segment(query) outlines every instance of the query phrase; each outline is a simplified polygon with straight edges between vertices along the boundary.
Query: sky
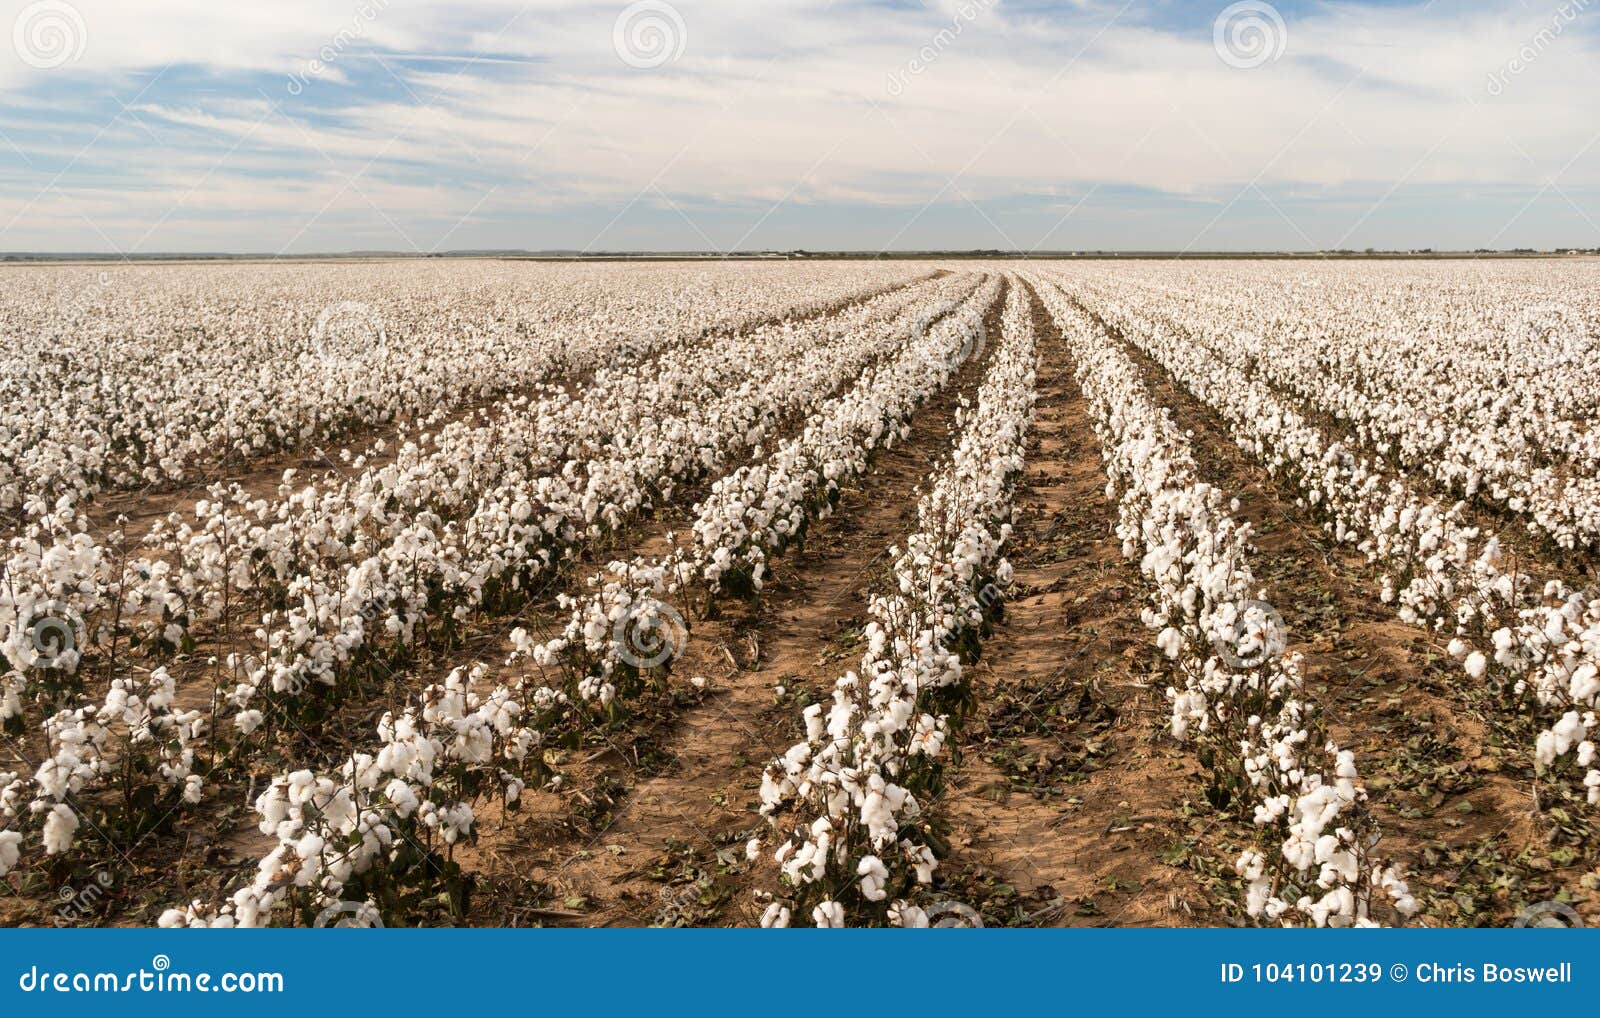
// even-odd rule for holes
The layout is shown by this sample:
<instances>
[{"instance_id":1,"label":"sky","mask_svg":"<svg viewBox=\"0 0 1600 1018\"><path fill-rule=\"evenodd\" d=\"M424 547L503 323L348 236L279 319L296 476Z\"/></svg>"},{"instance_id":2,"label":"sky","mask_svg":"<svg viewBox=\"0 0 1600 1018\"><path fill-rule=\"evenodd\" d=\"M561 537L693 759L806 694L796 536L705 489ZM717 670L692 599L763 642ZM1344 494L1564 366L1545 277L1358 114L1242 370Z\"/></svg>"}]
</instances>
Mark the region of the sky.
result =
<instances>
[{"instance_id":1,"label":"sky","mask_svg":"<svg viewBox=\"0 0 1600 1018\"><path fill-rule=\"evenodd\" d=\"M369 250L415 253L494 249L606 251L897 250L1263 250L1600 247L1600 0L1373 2L1110 0L584 0L281 0L246 5L205 0L2 0L11 45L0 44L0 252L242 252L284 255Z\"/></svg>"}]
</instances>

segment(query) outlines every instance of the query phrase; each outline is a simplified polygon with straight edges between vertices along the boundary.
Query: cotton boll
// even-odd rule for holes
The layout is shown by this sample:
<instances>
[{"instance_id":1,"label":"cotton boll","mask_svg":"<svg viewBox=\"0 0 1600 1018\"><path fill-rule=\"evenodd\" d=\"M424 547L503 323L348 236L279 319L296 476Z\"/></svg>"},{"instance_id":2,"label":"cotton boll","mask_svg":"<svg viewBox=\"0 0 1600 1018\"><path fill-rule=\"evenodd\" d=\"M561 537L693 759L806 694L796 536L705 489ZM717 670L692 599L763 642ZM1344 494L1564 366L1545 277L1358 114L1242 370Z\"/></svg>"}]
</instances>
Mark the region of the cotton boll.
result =
<instances>
[{"instance_id":1,"label":"cotton boll","mask_svg":"<svg viewBox=\"0 0 1600 1018\"><path fill-rule=\"evenodd\" d=\"M58 804L48 809L42 831L44 845L46 853L52 855L62 854L71 849L79 823L77 814L65 804Z\"/></svg>"},{"instance_id":2,"label":"cotton boll","mask_svg":"<svg viewBox=\"0 0 1600 1018\"><path fill-rule=\"evenodd\" d=\"M844 928L844 910L841 903L834 901L824 901L813 909L812 918L817 928Z\"/></svg>"},{"instance_id":3,"label":"cotton boll","mask_svg":"<svg viewBox=\"0 0 1600 1018\"><path fill-rule=\"evenodd\" d=\"M21 833L14 831L0 831L0 877L4 876L14 868L19 860L22 840Z\"/></svg>"}]
</instances>

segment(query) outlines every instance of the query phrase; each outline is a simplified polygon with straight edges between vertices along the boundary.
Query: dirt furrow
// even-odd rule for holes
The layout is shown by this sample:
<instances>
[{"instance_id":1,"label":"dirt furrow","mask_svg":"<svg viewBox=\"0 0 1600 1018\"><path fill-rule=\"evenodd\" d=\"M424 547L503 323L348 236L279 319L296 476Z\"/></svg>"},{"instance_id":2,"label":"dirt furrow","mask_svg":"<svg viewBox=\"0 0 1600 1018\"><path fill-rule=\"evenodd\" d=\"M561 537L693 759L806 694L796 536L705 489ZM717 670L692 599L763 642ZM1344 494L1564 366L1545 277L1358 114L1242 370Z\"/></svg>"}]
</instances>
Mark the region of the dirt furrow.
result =
<instances>
[{"instance_id":1,"label":"dirt furrow","mask_svg":"<svg viewBox=\"0 0 1600 1018\"><path fill-rule=\"evenodd\" d=\"M942 804L952 847L942 892L980 910L989 922L1023 925L1188 925L1204 918L1207 898L1188 873L1160 862L1190 821L1184 801L1199 792L1192 757L1163 737L1162 663L1139 616L1143 583L1136 567L1121 555L1113 507L1105 498L1106 477L1087 402L1073 379L1071 358L1053 322L1035 296L1034 319L1039 341L1039 403L1026 463L1016 494L1018 521L1007 553L1016 572L1004 615L970 674L975 704L959 742L960 766Z\"/></svg>"}]
</instances>

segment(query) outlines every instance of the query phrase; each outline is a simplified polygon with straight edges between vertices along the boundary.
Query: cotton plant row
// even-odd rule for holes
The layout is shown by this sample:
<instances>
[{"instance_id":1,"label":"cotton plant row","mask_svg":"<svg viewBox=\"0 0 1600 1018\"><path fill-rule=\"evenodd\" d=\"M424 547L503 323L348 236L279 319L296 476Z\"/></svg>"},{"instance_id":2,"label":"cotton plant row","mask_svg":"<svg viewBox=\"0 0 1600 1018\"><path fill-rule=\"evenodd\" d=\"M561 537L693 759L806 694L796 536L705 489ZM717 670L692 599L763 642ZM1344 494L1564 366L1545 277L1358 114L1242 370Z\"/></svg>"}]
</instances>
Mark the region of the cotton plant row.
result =
<instances>
[{"instance_id":1,"label":"cotton plant row","mask_svg":"<svg viewBox=\"0 0 1600 1018\"><path fill-rule=\"evenodd\" d=\"M224 462L245 464L265 454L334 441L353 430L482 400L562 374L574 375L633 358L710 329L737 330L769 318L804 313L925 275L929 268L915 265L722 265L713 273L693 266L581 265L404 262L391 264L7 269L0 305L0 514L14 512L32 497L83 499L102 490L195 481Z\"/></svg>"},{"instance_id":2,"label":"cotton plant row","mask_svg":"<svg viewBox=\"0 0 1600 1018\"><path fill-rule=\"evenodd\" d=\"M357 752L337 770L327 774L305 769L278 775L254 804L261 832L274 836L276 845L258 861L251 879L219 902L196 901L163 912L158 925L225 928L304 924L351 904L380 921L403 920L419 901L444 895L458 911L471 881L453 855L457 846L477 839L479 809L490 801L514 811L529 784L560 783L544 764L543 749L605 709L643 688L608 671L603 679L573 672L553 684L531 675L496 683L487 694L484 667L453 670L442 685L428 686L417 703L382 715L373 752ZM622 648L631 675L642 680L665 675L668 656L641 661L662 622L676 621L666 603L682 578L669 564L613 562L605 573L604 592L590 600L613 610L580 639L594 656L622 662L614 648ZM528 641L519 629L512 636L520 648Z\"/></svg>"},{"instance_id":3,"label":"cotton plant row","mask_svg":"<svg viewBox=\"0 0 1600 1018\"><path fill-rule=\"evenodd\" d=\"M853 348L892 340L915 295L886 297L835 322L796 330L781 327L725 344L726 353L690 351L675 364L651 370L648 383L627 370L608 373L577 397L553 396L534 404L511 403L484 425L466 421L406 443L393 463L357 464L354 478L335 473L302 488L288 475L277 499L247 499L235 490L197 503L192 521L176 515L154 527L145 556L131 564L145 601L160 603L171 617L155 637L182 637L184 624L221 614L226 596L250 590L292 605L291 587L359 587L362 567L409 539L436 544L425 527L471 520L491 486L526 477L529 470L554 475L566 496L559 508L582 502L581 522L595 528L637 506L639 494L624 508L598 502L602 484L620 486L616 462L652 442L656 458L683 459L683 451L664 452L660 432L683 424L669 413L696 392L699 404L717 409L754 399L757 424L741 440L759 441L767 400L738 382L762 377L770 388L785 344L811 347L805 362L841 378L859 358ZM6 565L6 584L12 603L84 595L69 607L88 619L106 604L93 596L114 557L88 536L86 520L73 507L39 504L37 520L11 545L14 553ZM22 640L21 615L0 602L0 622L9 641ZM540 494L532 490L511 507L524 515ZM363 603L371 612L377 591L369 591ZM733 391L714 393L718 383Z\"/></svg>"},{"instance_id":4,"label":"cotton plant row","mask_svg":"<svg viewBox=\"0 0 1600 1018\"><path fill-rule=\"evenodd\" d=\"M141 574L118 533L92 538L82 514L65 502L38 517L23 536L11 539L0 580L0 646L9 667L0 677L0 726L40 756L26 771L0 774L0 876L33 852L27 842L36 840L46 862L70 852L86 820L101 833L137 830L143 821L163 817L200 800L203 790L201 754L212 760L211 712L178 705L177 683L167 669L129 652L133 633L159 631L165 608L158 578Z\"/></svg>"},{"instance_id":5,"label":"cotton plant row","mask_svg":"<svg viewBox=\"0 0 1600 1018\"><path fill-rule=\"evenodd\" d=\"M442 801L431 782L384 764L394 735L380 725L384 748L370 757L358 757L334 776L302 772L281 776L257 804L264 832L277 834L279 843L258 865L255 879L221 904L195 903L163 914L162 925L265 926L293 913L274 911L291 905L303 916L350 895L353 879L380 916L402 907L403 892L427 885L429 876L412 865L397 872L392 863L400 836L417 833L406 812L419 803L436 802L440 815L454 818L445 845L470 836L475 828L474 806L499 788L487 775L499 767L507 801L515 801L528 780L545 778L536 750L596 712L622 705L665 674L684 637L681 616L667 603L698 577L693 553L680 547L660 560L613 561L588 582L594 592L582 598L561 597L572 618L561 636L538 642L521 628L511 635L515 649L507 666L531 662L537 670L496 689L490 700L511 705L500 712L508 721L506 742L517 749L514 769L485 757L476 760L475 779L456 782L471 793ZM886 426L897 432L916 405L941 388L972 349L964 340L971 317L993 301L999 283L990 281L959 306L963 310L924 330L882 367L869 370L850 392L825 403L816 416L831 417L830 407L862 405L861 391L870 389L879 427L860 426L859 441L877 441ZM435 869L459 880L449 858L435 861ZM324 820L328 802L336 804L333 821ZM367 759L377 761L376 769L359 765ZM352 812L341 804L365 804Z\"/></svg>"},{"instance_id":6,"label":"cotton plant row","mask_svg":"<svg viewBox=\"0 0 1600 1018\"><path fill-rule=\"evenodd\" d=\"M541 717L559 705L526 698L510 686L496 685L486 691L482 668L452 671L441 684L432 685L400 713L386 712L377 725L378 745L373 753L357 753L331 774L300 770L276 777L254 802L260 829L277 843L260 861L251 879L221 902L195 902L162 913L159 926L248 927L318 922L343 903L353 902L379 916L399 915L419 898L444 896L459 910L466 887L454 851L477 837L476 805L492 800L514 810L539 753Z\"/></svg>"},{"instance_id":7,"label":"cotton plant row","mask_svg":"<svg viewBox=\"0 0 1600 1018\"><path fill-rule=\"evenodd\" d=\"M1592 384L1600 317L1588 264L1572 262L1514 263L1500 261L1369 265L1331 261L1287 270L1280 263L1244 262L1172 267L1118 265L1105 281L1140 288L1188 307L1252 306L1250 313L1300 320L1296 350L1274 351L1295 358L1315 349L1334 377L1355 381L1386 398L1421 408L1457 425L1499 427L1518 455L1527 449L1592 470L1600 468L1600 435L1592 427L1600 396Z\"/></svg>"},{"instance_id":8,"label":"cotton plant row","mask_svg":"<svg viewBox=\"0 0 1600 1018\"><path fill-rule=\"evenodd\" d=\"M1211 776L1211 801L1253 822L1259 832L1257 844L1242 852L1234 866L1246 884L1244 910L1256 922L1293 926L1340 927L1377 925L1410 917L1418 908L1398 870L1373 857L1378 835L1352 753L1329 740L1307 695L1299 657L1288 653L1251 571L1251 529L1232 518L1238 504L1199 478L1187 436L1152 398L1127 353L1048 280L1039 280L1040 294L1069 347L1076 379L1089 403L1109 480L1106 494L1117 506L1123 555L1136 561L1149 586L1149 603L1141 615L1173 668L1171 733L1194 749Z\"/></svg>"},{"instance_id":9,"label":"cotton plant row","mask_svg":"<svg viewBox=\"0 0 1600 1018\"><path fill-rule=\"evenodd\" d=\"M967 303L951 308L901 357L865 374L859 384L809 418L798 438L783 443L768 460L743 467L714 484L709 495L696 507L691 556L694 572L712 598L728 589L739 592L761 588L768 560L803 538L808 521L830 516L842 482L863 474L874 451L907 435L912 411L945 387L966 360L982 351L985 340L983 318L1001 292L1000 276L990 276Z\"/></svg>"},{"instance_id":10,"label":"cotton plant row","mask_svg":"<svg viewBox=\"0 0 1600 1018\"><path fill-rule=\"evenodd\" d=\"M772 822L773 857L783 881L762 916L763 927L788 926L796 920L826 928L873 925L928 926L928 914L913 902L933 881L938 862L926 829L928 804L938 795L951 727L948 692L963 682L961 650L974 651L1012 571L1000 552L1011 531L1013 477L1021 470L1036 395L1034 339L1028 297L1013 281L1003 311L1003 336L989 363L975 406L958 417L959 438L948 463L935 471L918 506L918 527L901 549L891 549L891 585L867 604L866 649L858 667L835 681L830 704L812 704L801 715L806 736L762 772L761 811ZM747 846L752 859L761 854L763 838Z\"/></svg>"},{"instance_id":11,"label":"cotton plant row","mask_svg":"<svg viewBox=\"0 0 1600 1018\"><path fill-rule=\"evenodd\" d=\"M284 585L292 607L265 615L254 637L267 648L254 662L228 661L236 679L221 704L236 734L248 736L266 721L263 709L275 701L288 710L312 686L333 684L350 664L379 647L405 648L430 621L459 621L482 605L491 586L522 585L569 553L581 536L598 534L596 517L611 527L674 484L715 468L727 458L759 444L771 427L792 413L804 414L859 368L905 341L921 300L971 289L975 281L950 278L923 290L880 298L833 321L769 327L685 354L682 367L663 366L658 387L631 377L597 381L557 423L603 431L592 460L571 459L578 443L552 424L545 476L529 476L540 463L497 422L482 429L457 429L482 443L467 449L454 440L434 442L437 461L418 461L417 479L462 463L465 471L499 478L495 487L473 493L470 485L460 489L460 503L472 508L459 527L408 498L379 526L375 501L358 506L369 515L357 524L332 521L325 498L289 490L275 513L265 501L253 508L254 522L201 505L210 516L205 532L188 532L185 561L200 564L186 576L210 578L214 611L258 581L240 567L270 561L259 553L274 518L282 521L280 533L300 537L302 547L322 544L323 561ZM161 603L163 616L196 617L194 587L176 595L167 561L141 562L132 574L148 588L136 599L125 564L119 586L128 605ZM362 475L380 484L399 480L391 465ZM104 603L80 605L81 617L104 616ZM340 494L372 491L360 483L337 488ZM492 454L514 461L493 469L485 465ZM332 542L352 553L343 558L326 546ZM365 537L374 551L359 560Z\"/></svg>"},{"instance_id":12,"label":"cotton plant row","mask_svg":"<svg viewBox=\"0 0 1600 1018\"><path fill-rule=\"evenodd\" d=\"M942 390L981 345L974 340L984 315L1000 293L998 276L988 278L964 301L952 306L938 305L904 349L865 372L853 387L816 408L798 437L784 441L766 460L740 467L712 484L709 495L697 505L689 530L694 539L658 559L615 560L587 581L593 592L580 598L562 597L560 604L570 614L563 630L543 641L520 629L512 635L516 649L507 665L530 662L543 673L563 674L567 690L583 701L609 706L618 693L633 695L643 688L639 663L656 659L655 642L670 637L657 613L670 614L669 626L683 617L660 599L675 595L681 601L696 587L704 595L701 611L709 611L717 598L729 592L752 593L761 590L769 562L802 536L812 521L830 516L842 485L867 471L873 452L907 435L913 411ZM729 583L735 570L742 582Z\"/></svg>"},{"instance_id":13,"label":"cotton plant row","mask_svg":"<svg viewBox=\"0 0 1600 1018\"><path fill-rule=\"evenodd\" d=\"M774 427L792 416L803 415L867 364L903 343L925 292L919 290L875 300L836 320L756 330L689 353L658 368L649 379L626 374L614 385L598 383L576 399L560 398L554 411L530 415L534 438L524 443L506 434L510 424L453 444L416 475L441 474L450 462L469 462L491 485L466 484L457 505L469 512L447 518L408 506L384 520L367 550L351 541L351 554L296 575L286 586L288 609L267 616L264 659L230 699L244 711L262 687L283 695L334 682L351 663L386 646L397 650L414 642L418 624L459 622L507 591L523 590L585 540L597 540L680 485L715 471L730 459L759 448ZM975 281L952 277L929 286L934 295L970 290Z\"/></svg>"},{"instance_id":14,"label":"cotton plant row","mask_svg":"<svg viewBox=\"0 0 1600 1018\"><path fill-rule=\"evenodd\" d=\"M1213 348L1310 410L1340 421L1357 441L1399 467L1420 472L1459 497L1481 499L1522 522L1531 533L1567 550L1600 547L1600 434L1592 426L1598 409L1593 379L1600 375L1600 332L1590 333L1595 319L1576 310L1593 304L1592 296L1560 293L1571 305L1529 286L1511 294L1477 288L1448 293L1454 304L1442 304L1440 297L1412 293L1396 303L1373 298L1370 286L1295 288L1225 275L1202 292L1136 281L1142 300L1208 338ZM1539 398L1556 390L1567 396L1554 405ZM1101 280L1101 293L1130 283Z\"/></svg>"},{"instance_id":15,"label":"cotton plant row","mask_svg":"<svg viewBox=\"0 0 1600 1018\"><path fill-rule=\"evenodd\" d=\"M1163 323L1159 311L1131 310L1123 303L1086 298L1109 321L1226 421L1238 445L1299 490L1299 503L1318 515L1331 538L1359 549L1382 572L1378 579L1381 600L1394 605L1400 618L1441 636L1471 679L1490 682L1541 728L1530 751L1536 768L1560 781L1570 777L1591 805L1600 805L1600 762L1595 747L1600 707L1600 594L1563 578L1537 576L1504 552L1498 539L1460 521L1460 504L1446 506L1422 496L1405 481L1323 434L1259 380L1218 354L1203 335Z\"/></svg>"}]
</instances>

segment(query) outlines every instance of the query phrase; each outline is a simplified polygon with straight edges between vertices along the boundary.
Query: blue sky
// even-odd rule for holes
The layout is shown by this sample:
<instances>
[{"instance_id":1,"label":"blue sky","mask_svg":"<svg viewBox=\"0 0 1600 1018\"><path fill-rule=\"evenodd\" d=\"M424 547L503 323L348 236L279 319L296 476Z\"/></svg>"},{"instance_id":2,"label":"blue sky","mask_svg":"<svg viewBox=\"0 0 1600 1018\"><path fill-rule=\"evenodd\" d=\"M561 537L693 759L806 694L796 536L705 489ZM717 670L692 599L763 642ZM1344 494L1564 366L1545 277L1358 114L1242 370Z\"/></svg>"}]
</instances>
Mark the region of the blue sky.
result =
<instances>
[{"instance_id":1,"label":"blue sky","mask_svg":"<svg viewBox=\"0 0 1600 1018\"><path fill-rule=\"evenodd\" d=\"M241 251L286 254L372 249L414 252L491 248L610 250L899 249L937 248L1199 250L1600 246L1600 1L1256 2L1230 13L1225 3L980 0L680 0L668 2L293 0L250 6L188 0L5 0L12 44L0 48L0 251Z\"/></svg>"}]
</instances>

